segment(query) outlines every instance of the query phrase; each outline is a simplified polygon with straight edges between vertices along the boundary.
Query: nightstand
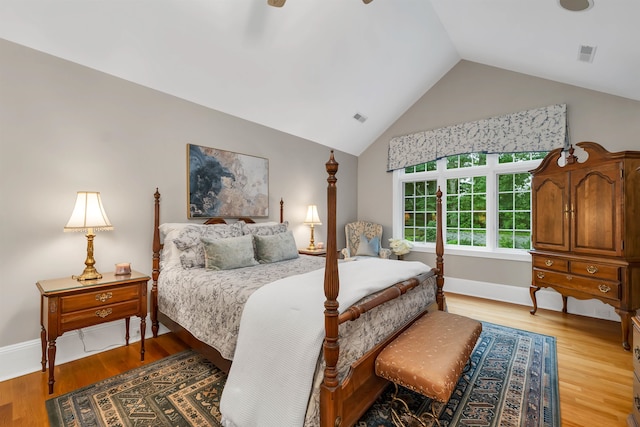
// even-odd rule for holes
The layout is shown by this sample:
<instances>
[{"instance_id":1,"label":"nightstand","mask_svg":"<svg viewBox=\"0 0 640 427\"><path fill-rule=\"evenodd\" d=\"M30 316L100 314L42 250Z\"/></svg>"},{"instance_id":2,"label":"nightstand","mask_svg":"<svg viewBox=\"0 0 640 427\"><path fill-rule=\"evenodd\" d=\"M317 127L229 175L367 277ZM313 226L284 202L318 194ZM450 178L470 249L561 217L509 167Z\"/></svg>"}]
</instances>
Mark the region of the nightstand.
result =
<instances>
[{"instance_id":1,"label":"nightstand","mask_svg":"<svg viewBox=\"0 0 640 427\"><path fill-rule=\"evenodd\" d=\"M305 249L298 249L298 253L301 254L316 256L325 256L326 254L326 249L317 249L313 250Z\"/></svg>"},{"instance_id":2,"label":"nightstand","mask_svg":"<svg viewBox=\"0 0 640 427\"><path fill-rule=\"evenodd\" d=\"M144 344L147 309L147 285L150 277L135 271L127 275L116 275L112 273L105 273L101 279L84 281L78 281L70 277L38 281L36 285L41 293L41 320L42 372L46 372L48 356L49 380L49 394L53 394L56 339L65 332L116 320L125 319L126 331L125 335L126 345L129 345L129 325L131 316L139 316L141 320L140 329L141 361L144 360Z\"/></svg>"}]
</instances>

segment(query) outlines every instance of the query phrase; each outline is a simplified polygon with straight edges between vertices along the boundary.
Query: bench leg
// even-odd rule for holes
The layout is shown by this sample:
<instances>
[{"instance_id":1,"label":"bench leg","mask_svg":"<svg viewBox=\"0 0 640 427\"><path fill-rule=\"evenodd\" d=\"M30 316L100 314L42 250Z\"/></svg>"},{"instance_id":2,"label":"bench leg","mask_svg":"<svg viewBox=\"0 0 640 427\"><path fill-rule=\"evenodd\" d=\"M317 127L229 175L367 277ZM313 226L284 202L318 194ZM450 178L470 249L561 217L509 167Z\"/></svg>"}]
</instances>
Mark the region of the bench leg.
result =
<instances>
[{"instance_id":1,"label":"bench leg","mask_svg":"<svg viewBox=\"0 0 640 427\"><path fill-rule=\"evenodd\" d=\"M398 397L399 387L395 382L394 384L395 390L391 398L391 402L390 406L391 410L391 416L393 424L397 427L407 427L402 420L399 412L395 408L393 403L397 402L401 403L405 413L419 422L423 427L427 427L427 424L420 418L424 415L432 418L436 423L440 427L440 423L436 411L436 401L432 399L431 408L431 413L424 412L420 417L414 414L410 409L407 403L402 399Z\"/></svg>"}]
</instances>

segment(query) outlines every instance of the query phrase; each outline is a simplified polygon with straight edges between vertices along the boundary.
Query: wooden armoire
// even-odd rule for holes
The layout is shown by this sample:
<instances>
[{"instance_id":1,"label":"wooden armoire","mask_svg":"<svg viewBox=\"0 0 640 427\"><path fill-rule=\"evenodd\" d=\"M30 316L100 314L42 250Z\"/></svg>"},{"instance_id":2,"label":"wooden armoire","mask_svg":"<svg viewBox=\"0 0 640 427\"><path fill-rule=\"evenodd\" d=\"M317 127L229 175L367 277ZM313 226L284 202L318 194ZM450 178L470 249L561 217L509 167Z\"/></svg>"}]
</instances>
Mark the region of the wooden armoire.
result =
<instances>
[{"instance_id":1,"label":"wooden armoire","mask_svg":"<svg viewBox=\"0 0 640 427\"><path fill-rule=\"evenodd\" d=\"M533 305L532 314L537 310L536 292L543 287L553 288L563 296L563 312L567 313L567 298L590 299L596 298L614 307L621 318L622 346L629 351L630 320L640 306L640 151L610 152L595 142L582 142L577 144L589 157L582 162L574 154L573 148L565 153L560 149L554 150L547 155L538 168L532 171L532 282L530 293ZM560 166L558 162L561 156L565 156L564 166Z\"/></svg>"}]
</instances>

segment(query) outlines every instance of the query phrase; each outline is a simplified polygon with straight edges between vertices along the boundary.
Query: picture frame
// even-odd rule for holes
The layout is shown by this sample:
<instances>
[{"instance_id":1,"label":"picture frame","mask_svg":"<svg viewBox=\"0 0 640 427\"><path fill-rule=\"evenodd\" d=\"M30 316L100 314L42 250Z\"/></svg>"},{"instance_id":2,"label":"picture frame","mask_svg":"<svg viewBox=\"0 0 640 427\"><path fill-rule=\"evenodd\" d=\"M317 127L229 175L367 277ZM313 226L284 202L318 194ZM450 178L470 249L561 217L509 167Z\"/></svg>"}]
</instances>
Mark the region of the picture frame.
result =
<instances>
[{"instance_id":1,"label":"picture frame","mask_svg":"<svg viewBox=\"0 0 640 427\"><path fill-rule=\"evenodd\" d=\"M188 218L201 218L224 217L234 218L243 217L268 217L269 197L269 166L268 159L224 150L191 144L187 144L187 206Z\"/></svg>"}]
</instances>

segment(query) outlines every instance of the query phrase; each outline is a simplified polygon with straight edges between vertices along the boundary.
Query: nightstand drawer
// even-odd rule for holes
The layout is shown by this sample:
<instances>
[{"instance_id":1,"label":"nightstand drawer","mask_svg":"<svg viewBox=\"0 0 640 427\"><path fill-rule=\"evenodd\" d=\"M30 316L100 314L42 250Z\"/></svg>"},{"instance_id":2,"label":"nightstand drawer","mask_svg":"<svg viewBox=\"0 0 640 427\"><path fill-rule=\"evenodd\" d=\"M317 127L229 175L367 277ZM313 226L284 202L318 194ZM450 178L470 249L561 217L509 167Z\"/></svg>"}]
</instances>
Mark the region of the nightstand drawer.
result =
<instances>
[{"instance_id":1,"label":"nightstand drawer","mask_svg":"<svg viewBox=\"0 0 640 427\"><path fill-rule=\"evenodd\" d=\"M549 285L555 285L589 294L601 299L604 298L614 300L620 300L620 283L599 279L580 276L567 273L562 273L543 270L535 268L533 270L533 282L535 286L541 287L545 287Z\"/></svg>"},{"instance_id":2,"label":"nightstand drawer","mask_svg":"<svg viewBox=\"0 0 640 427\"><path fill-rule=\"evenodd\" d=\"M566 259L558 258L550 256L545 256L533 255L533 266L538 268L551 270L565 272L569 271L568 262Z\"/></svg>"},{"instance_id":3,"label":"nightstand drawer","mask_svg":"<svg viewBox=\"0 0 640 427\"><path fill-rule=\"evenodd\" d=\"M82 310L61 315L60 321L62 331L68 331L90 326L101 323L133 316L137 315L140 311L139 300L134 300L97 307L92 309Z\"/></svg>"},{"instance_id":4,"label":"nightstand drawer","mask_svg":"<svg viewBox=\"0 0 640 427\"><path fill-rule=\"evenodd\" d=\"M620 279L619 274L620 268L614 265L610 265L577 261L571 261L570 271L575 274L602 279L617 281Z\"/></svg>"},{"instance_id":5,"label":"nightstand drawer","mask_svg":"<svg viewBox=\"0 0 640 427\"><path fill-rule=\"evenodd\" d=\"M82 309L86 309L96 307L102 307L106 305L127 301L137 301L139 297L140 286L136 285L130 285L107 290L98 290L91 292L75 295L60 297L60 309L62 314L73 312Z\"/></svg>"}]
</instances>

